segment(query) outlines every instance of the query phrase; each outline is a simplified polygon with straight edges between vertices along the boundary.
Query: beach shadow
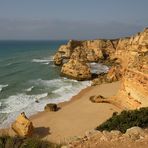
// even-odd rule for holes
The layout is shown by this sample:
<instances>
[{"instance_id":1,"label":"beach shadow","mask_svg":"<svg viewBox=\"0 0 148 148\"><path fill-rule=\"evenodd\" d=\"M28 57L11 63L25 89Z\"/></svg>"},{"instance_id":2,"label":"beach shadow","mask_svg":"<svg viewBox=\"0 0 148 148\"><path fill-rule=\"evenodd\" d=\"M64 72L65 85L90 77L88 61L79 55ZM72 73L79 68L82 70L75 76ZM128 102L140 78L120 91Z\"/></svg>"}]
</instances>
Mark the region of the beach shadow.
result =
<instances>
[{"instance_id":1,"label":"beach shadow","mask_svg":"<svg viewBox=\"0 0 148 148\"><path fill-rule=\"evenodd\" d=\"M42 138L47 137L45 136L52 134L50 132L50 128L48 127L38 127L34 129L34 135L39 137Z\"/></svg>"},{"instance_id":2,"label":"beach shadow","mask_svg":"<svg viewBox=\"0 0 148 148\"><path fill-rule=\"evenodd\" d=\"M61 107L57 107L57 111L61 110Z\"/></svg>"}]
</instances>

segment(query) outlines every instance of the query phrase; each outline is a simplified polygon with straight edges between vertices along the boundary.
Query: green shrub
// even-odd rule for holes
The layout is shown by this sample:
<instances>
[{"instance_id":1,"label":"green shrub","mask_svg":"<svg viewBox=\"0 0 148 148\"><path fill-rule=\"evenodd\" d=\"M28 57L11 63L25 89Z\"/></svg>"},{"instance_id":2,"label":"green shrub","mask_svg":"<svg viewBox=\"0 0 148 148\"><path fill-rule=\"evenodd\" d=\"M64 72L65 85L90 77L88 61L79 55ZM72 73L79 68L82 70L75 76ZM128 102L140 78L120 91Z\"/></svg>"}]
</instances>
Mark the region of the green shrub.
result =
<instances>
[{"instance_id":1,"label":"green shrub","mask_svg":"<svg viewBox=\"0 0 148 148\"><path fill-rule=\"evenodd\" d=\"M5 136L1 136L0 139L0 148L60 148L61 146L62 145L58 145L50 142L39 140L41 139L35 138L29 138L13 137Z\"/></svg>"},{"instance_id":2,"label":"green shrub","mask_svg":"<svg viewBox=\"0 0 148 148\"><path fill-rule=\"evenodd\" d=\"M132 127L134 126L138 126L142 128L144 128L148 127L148 107L144 107L146 108L140 108L139 110L137 109L135 110L123 111L118 115L117 113L113 113L112 117L102 124L96 128L97 130L101 131L105 130L109 131L114 130L118 130L124 133L127 129Z\"/></svg>"}]
</instances>

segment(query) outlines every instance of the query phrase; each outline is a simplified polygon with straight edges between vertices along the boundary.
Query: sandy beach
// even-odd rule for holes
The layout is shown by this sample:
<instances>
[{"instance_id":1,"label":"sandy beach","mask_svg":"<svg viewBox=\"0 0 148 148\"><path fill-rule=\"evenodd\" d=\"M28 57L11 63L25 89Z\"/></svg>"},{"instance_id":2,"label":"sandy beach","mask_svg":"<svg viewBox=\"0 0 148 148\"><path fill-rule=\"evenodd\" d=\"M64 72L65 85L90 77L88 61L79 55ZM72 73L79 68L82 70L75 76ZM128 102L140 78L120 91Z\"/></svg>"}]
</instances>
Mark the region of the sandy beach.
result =
<instances>
[{"instance_id":1,"label":"sandy beach","mask_svg":"<svg viewBox=\"0 0 148 148\"><path fill-rule=\"evenodd\" d=\"M101 95L105 97L110 97L116 94L120 85L120 82L113 82L115 83L111 83L94 86L88 87L87 88L80 91L80 93L75 96L73 96L71 100L67 102L62 103L58 105L61 109L56 112L44 111L30 117L30 119L33 123L35 129L34 131L34 135L47 140L58 143L63 143L68 140L71 140L76 137L83 136L84 136L86 132L91 130L95 128L97 126L102 123L110 117L111 117L113 112L120 112L122 108L118 108L118 107L111 104L105 103L93 103L89 100L90 96L97 95ZM14 135L14 133L11 128L8 130L1 130L1 134L9 132L10 135Z\"/></svg>"},{"instance_id":2,"label":"sandy beach","mask_svg":"<svg viewBox=\"0 0 148 148\"><path fill-rule=\"evenodd\" d=\"M115 82L113 83L107 84L103 84L99 86L95 86L89 87L83 90L77 95L72 98L71 101L63 103L59 105L61 108L59 111L55 112L50 112L46 111L39 113L35 115L30 118L35 128L35 135L39 135L40 137L45 139L48 140L56 142L63 142L76 136L83 136L86 132L95 128L95 127L103 122L111 116L113 112L122 110L111 104L103 103L92 103L89 99L90 96L95 95L102 95L105 97L109 97L114 95L117 93L120 82Z\"/></svg>"}]
</instances>

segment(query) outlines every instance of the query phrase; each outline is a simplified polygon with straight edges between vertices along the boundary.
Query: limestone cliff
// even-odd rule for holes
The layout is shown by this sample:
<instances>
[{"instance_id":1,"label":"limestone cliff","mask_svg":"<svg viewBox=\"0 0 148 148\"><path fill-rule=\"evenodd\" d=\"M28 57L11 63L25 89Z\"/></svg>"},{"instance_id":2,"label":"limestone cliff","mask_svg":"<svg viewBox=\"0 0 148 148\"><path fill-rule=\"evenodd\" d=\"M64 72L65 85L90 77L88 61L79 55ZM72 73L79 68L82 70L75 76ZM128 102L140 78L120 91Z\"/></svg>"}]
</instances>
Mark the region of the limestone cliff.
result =
<instances>
[{"instance_id":1,"label":"limestone cliff","mask_svg":"<svg viewBox=\"0 0 148 148\"><path fill-rule=\"evenodd\" d=\"M111 67L108 74L103 75L99 75L98 79L96 79L93 82L94 85L99 84L106 82L110 82L118 80L122 78L122 84L118 94L117 93L116 99L124 104L125 107L130 108L135 108L143 106L148 106L148 27L141 32L133 36L120 39L112 40L105 40L97 39L99 40L78 41L74 41L70 40L66 45L62 45L59 49L57 53L55 54L54 59L55 64L59 65L63 65L61 70L62 74L66 75L69 77L79 80L84 80L92 78L91 77L90 69L86 63L91 62L106 61L106 59L110 62L115 60L118 61L117 67ZM65 64L65 60L67 60L66 62Z\"/></svg>"},{"instance_id":2,"label":"limestone cliff","mask_svg":"<svg viewBox=\"0 0 148 148\"><path fill-rule=\"evenodd\" d=\"M61 70L61 72L62 74L67 76L67 77L75 79L80 81L82 80L86 80L91 79L91 73L89 68L87 64L86 63L81 61L77 59L78 60L72 59L70 59L69 62L64 64Z\"/></svg>"},{"instance_id":3,"label":"limestone cliff","mask_svg":"<svg viewBox=\"0 0 148 148\"><path fill-rule=\"evenodd\" d=\"M82 68L75 68L74 67L80 66L80 62L83 66L85 61L85 63L95 62L99 62L98 61L111 58L112 55L114 55L116 47L117 47L118 40L104 40L99 39L97 40L78 41L71 40L65 45L60 46L60 47L54 57L54 63L57 65L62 65L62 71L61 71L65 76L73 78L79 80L83 80L90 79L91 74L89 72L90 72L90 68L86 65L85 64L85 68L87 67L87 69L86 71L85 70L83 71L84 73L79 72L80 73L76 73ZM74 63L77 64L77 65L74 65ZM87 73L85 73L85 72L87 71ZM71 64L73 65L70 65Z\"/></svg>"},{"instance_id":4,"label":"limestone cliff","mask_svg":"<svg viewBox=\"0 0 148 148\"><path fill-rule=\"evenodd\" d=\"M135 57L135 59L132 64L129 64L123 76L122 83L121 87L118 94L117 95L118 99L128 108L132 108L143 107L148 106L148 52L144 52L146 53L143 53L137 57Z\"/></svg>"},{"instance_id":5,"label":"limestone cliff","mask_svg":"<svg viewBox=\"0 0 148 148\"><path fill-rule=\"evenodd\" d=\"M115 52L116 47L118 42L118 40L104 40L99 39L97 40L93 40L79 41L71 40L65 45L60 46L60 47L54 57L54 63L57 65L62 65L64 59L69 59L75 57L73 56L78 56L82 59L84 58L89 62L96 62L100 60L101 59L107 58L108 56L112 56Z\"/></svg>"},{"instance_id":6,"label":"limestone cliff","mask_svg":"<svg viewBox=\"0 0 148 148\"><path fill-rule=\"evenodd\" d=\"M143 32L139 33L136 35L131 37L131 38L120 41L119 42L119 43L116 50L116 55L122 62L122 67L123 65L125 70L123 74L122 84L118 94L117 93L117 98L128 108L134 108L148 106L148 29L145 29Z\"/></svg>"}]
</instances>

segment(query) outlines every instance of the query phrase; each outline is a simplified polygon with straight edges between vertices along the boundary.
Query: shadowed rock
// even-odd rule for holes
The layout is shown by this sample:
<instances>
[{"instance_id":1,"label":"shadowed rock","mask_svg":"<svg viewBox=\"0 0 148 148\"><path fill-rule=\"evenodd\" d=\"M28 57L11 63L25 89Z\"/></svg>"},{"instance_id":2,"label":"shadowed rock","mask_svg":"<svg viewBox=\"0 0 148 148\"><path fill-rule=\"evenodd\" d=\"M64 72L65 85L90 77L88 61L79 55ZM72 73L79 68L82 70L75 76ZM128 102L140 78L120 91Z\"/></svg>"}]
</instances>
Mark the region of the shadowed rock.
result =
<instances>
[{"instance_id":1,"label":"shadowed rock","mask_svg":"<svg viewBox=\"0 0 148 148\"><path fill-rule=\"evenodd\" d=\"M59 110L58 106L56 105L58 104L49 103L51 104L47 104L44 109L46 111L54 111L54 112Z\"/></svg>"}]
</instances>

